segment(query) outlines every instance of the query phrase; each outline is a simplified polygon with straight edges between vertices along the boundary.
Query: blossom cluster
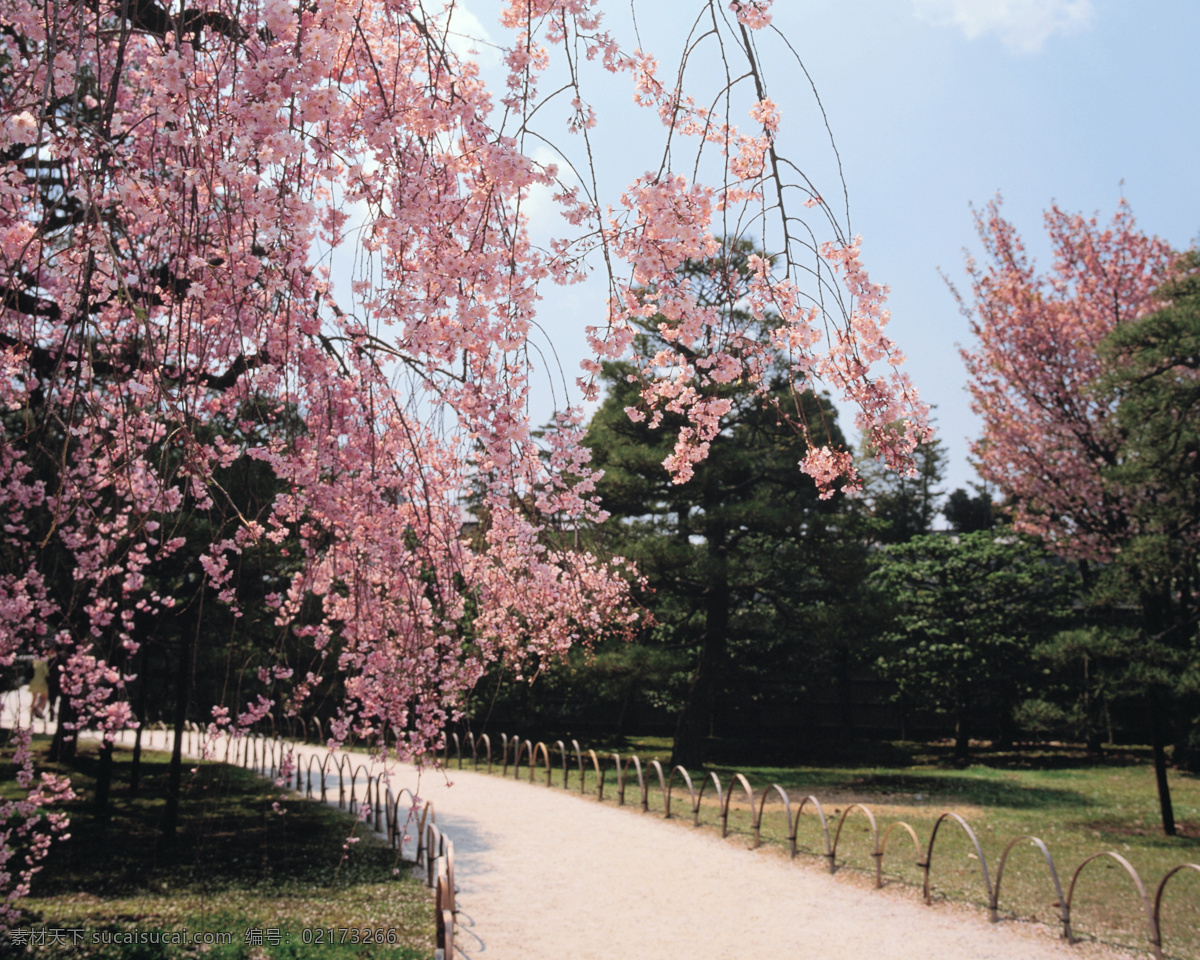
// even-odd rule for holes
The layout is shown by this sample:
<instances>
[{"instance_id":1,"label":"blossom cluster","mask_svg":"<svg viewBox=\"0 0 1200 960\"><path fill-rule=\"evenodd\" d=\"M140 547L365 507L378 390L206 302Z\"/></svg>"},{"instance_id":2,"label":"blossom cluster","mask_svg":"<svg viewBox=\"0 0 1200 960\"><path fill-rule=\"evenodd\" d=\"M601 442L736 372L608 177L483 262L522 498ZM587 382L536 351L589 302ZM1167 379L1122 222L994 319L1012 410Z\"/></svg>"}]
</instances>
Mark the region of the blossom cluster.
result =
<instances>
[{"instance_id":1,"label":"blossom cluster","mask_svg":"<svg viewBox=\"0 0 1200 960\"><path fill-rule=\"evenodd\" d=\"M1120 324L1131 322L1158 308L1152 292L1166 279L1175 255L1167 243L1139 231L1127 203L1122 202L1109 225L1053 207L1044 217L1054 252L1053 268L1041 273L1028 256L1014 225L1003 217L998 197L977 215L977 229L986 254L985 262L967 261L974 303L969 306L975 343L961 352L971 376L972 407L983 419L983 437L974 447L980 474L1012 499L1016 528L1047 538L1063 553L1082 559L1107 560L1118 547L1131 519L1128 494L1105 482L1102 468L1115 463L1121 440L1112 410L1093 386L1103 369L1097 346Z\"/></svg>"},{"instance_id":2,"label":"blossom cluster","mask_svg":"<svg viewBox=\"0 0 1200 960\"><path fill-rule=\"evenodd\" d=\"M441 21L405 0L211 0L200 9L146 0L128 5L0 0L0 358L0 511L7 566L0 571L0 664L21 652L53 657L80 724L111 734L132 721L129 691L143 644L176 618L219 606L230 612L236 638L266 611L280 637L257 684L213 715L213 733L304 710L306 697L336 675L346 695L332 737L362 736L405 755L428 756L488 662L541 663L561 656L574 644L633 624L626 564L581 550L569 532L603 518L577 409L565 409L543 437L528 422L538 284L576 281L589 254L609 265L608 316L591 331L585 397L600 359L625 356L640 324L663 318L671 347L640 366L644 415L687 417L666 467L683 483L721 427L727 404L712 388L744 378L767 394L769 373L783 362L800 390L824 381L860 410L859 425L900 466L926 429L924 409L896 367L900 355L883 334L882 291L866 281L855 244L836 239L823 255L844 277L843 311L827 316L799 286L791 247L780 271L763 255L734 286L755 331L703 297L680 268L730 249L719 225L749 210L761 226L778 179L781 109L762 91L748 107L750 134L659 77L655 59L608 34L594 0L515 0L505 6L507 86L493 98L474 63L445 42ZM723 173L712 182L670 168L646 172L610 204L531 158L522 139L539 105L538 82L558 53L572 63L571 129L586 142L596 117L579 82L574 52L633 82L635 102L657 113L669 133L717 150ZM530 240L520 203L535 187L553 189L569 231L542 250ZM845 451L813 450L801 466L827 488L853 470ZM738 38L769 23L768 1L730 3ZM268 501L254 503L227 479L236 470L270 477ZM271 565L270 587L258 598L255 557ZM331 266L342 250L361 266L351 279ZM188 643L226 642L200 629ZM48 783L33 803L64 794ZM758 70L749 40L735 43Z\"/></svg>"}]
</instances>

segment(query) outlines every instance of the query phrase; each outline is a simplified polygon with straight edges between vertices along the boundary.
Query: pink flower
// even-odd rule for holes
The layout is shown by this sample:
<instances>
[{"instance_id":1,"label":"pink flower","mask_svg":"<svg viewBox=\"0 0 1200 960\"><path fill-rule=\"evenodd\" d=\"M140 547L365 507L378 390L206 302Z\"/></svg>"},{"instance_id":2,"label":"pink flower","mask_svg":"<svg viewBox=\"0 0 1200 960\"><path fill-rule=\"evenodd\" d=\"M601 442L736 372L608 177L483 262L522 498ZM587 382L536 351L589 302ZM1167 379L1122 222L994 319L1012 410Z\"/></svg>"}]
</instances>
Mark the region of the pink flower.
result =
<instances>
[{"instance_id":1,"label":"pink flower","mask_svg":"<svg viewBox=\"0 0 1200 960\"><path fill-rule=\"evenodd\" d=\"M729 5L730 10L734 12L739 22L752 29L760 29L769 25L771 18L769 10L774 0L732 0Z\"/></svg>"},{"instance_id":2,"label":"pink flower","mask_svg":"<svg viewBox=\"0 0 1200 960\"><path fill-rule=\"evenodd\" d=\"M9 138L14 142L28 144L34 143L37 138L37 121L29 111L23 111L8 118L5 125Z\"/></svg>"}]
</instances>

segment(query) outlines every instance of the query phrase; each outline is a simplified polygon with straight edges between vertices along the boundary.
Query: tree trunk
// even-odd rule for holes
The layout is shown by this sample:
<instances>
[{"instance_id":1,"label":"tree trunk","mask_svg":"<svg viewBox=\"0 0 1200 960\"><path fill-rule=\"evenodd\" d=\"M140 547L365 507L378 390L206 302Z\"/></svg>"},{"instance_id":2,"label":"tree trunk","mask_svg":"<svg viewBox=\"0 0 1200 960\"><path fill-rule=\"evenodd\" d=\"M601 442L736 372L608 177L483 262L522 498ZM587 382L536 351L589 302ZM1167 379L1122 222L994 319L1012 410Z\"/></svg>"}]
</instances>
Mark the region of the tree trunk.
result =
<instances>
[{"instance_id":1,"label":"tree trunk","mask_svg":"<svg viewBox=\"0 0 1200 960\"><path fill-rule=\"evenodd\" d=\"M1167 741L1165 707L1164 699L1168 692L1151 683L1146 692L1151 730L1153 757L1162 824L1165 836L1176 836L1176 830L1167 772L1165 749ZM1143 591L1141 598L1144 634L1152 641L1160 640L1167 634L1172 623L1172 603L1169 591L1161 589Z\"/></svg>"},{"instance_id":2,"label":"tree trunk","mask_svg":"<svg viewBox=\"0 0 1200 960\"><path fill-rule=\"evenodd\" d=\"M114 745L112 740L106 740L100 751L94 798L94 809L97 814L103 814L107 813L111 789L113 766L113 755Z\"/></svg>"},{"instance_id":3,"label":"tree trunk","mask_svg":"<svg viewBox=\"0 0 1200 960\"><path fill-rule=\"evenodd\" d=\"M853 699L853 682L851 674L851 656L848 648L843 645L837 649L836 669L839 706L839 739L844 744L852 743L855 738Z\"/></svg>"},{"instance_id":4,"label":"tree trunk","mask_svg":"<svg viewBox=\"0 0 1200 960\"><path fill-rule=\"evenodd\" d=\"M132 798L138 795L140 784L140 766L142 747L142 735L146 720L146 705L148 682L147 672L149 664L149 651L144 642L141 651L141 667L139 673L138 701L136 711L137 726L131 764L129 793Z\"/></svg>"},{"instance_id":5,"label":"tree trunk","mask_svg":"<svg viewBox=\"0 0 1200 960\"><path fill-rule=\"evenodd\" d=\"M1151 725L1153 755L1159 802L1163 828L1166 836L1176 836L1176 830L1166 766L1164 725L1162 698L1161 691L1151 687L1147 693Z\"/></svg>"},{"instance_id":6,"label":"tree trunk","mask_svg":"<svg viewBox=\"0 0 1200 960\"><path fill-rule=\"evenodd\" d=\"M701 767L705 759L707 738L713 723L719 679L725 664L730 605L727 545L723 528L715 524L708 534L709 547L708 570L705 603L705 624L698 663L683 710L679 718L670 765L694 769Z\"/></svg>"},{"instance_id":7,"label":"tree trunk","mask_svg":"<svg viewBox=\"0 0 1200 960\"><path fill-rule=\"evenodd\" d=\"M54 762L68 762L74 759L76 753L77 733L74 729L67 730L68 726L73 726L78 718L78 714L70 697L64 693L61 697L60 702L57 725L49 753L49 759Z\"/></svg>"},{"instance_id":8,"label":"tree trunk","mask_svg":"<svg viewBox=\"0 0 1200 960\"><path fill-rule=\"evenodd\" d=\"M169 767L168 790L163 823L163 834L165 838L173 838L177 832L182 779L182 746L189 693L189 676L190 644L186 635L181 637L178 671L177 675L173 749Z\"/></svg>"},{"instance_id":9,"label":"tree trunk","mask_svg":"<svg viewBox=\"0 0 1200 960\"><path fill-rule=\"evenodd\" d=\"M140 764L142 748L142 741L143 725L140 721L135 734L135 741L132 754L129 793L130 797L138 797L140 786Z\"/></svg>"},{"instance_id":10,"label":"tree trunk","mask_svg":"<svg viewBox=\"0 0 1200 960\"><path fill-rule=\"evenodd\" d=\"M1101 712L1101 708L1106 706L1099 697L1094 696L1090 671L1090 660L1085 652L1083 659L1083 678L1084 688L1083 695L1085 726L1086 748L1090 754L1102 755L1105 738L1105 718Z\"/></svg>"},{"instance_id":11,"label":"tree trunk","mask_svg":"<svg viewBox=\"0 0 1200 960\"><path fill-rule=\"evenodd\" d=\"M969 704L965 697L960 696L957 703L955 722L955 758L961 760L969 759L970 753Z\"/></svg>"}]
</instances>

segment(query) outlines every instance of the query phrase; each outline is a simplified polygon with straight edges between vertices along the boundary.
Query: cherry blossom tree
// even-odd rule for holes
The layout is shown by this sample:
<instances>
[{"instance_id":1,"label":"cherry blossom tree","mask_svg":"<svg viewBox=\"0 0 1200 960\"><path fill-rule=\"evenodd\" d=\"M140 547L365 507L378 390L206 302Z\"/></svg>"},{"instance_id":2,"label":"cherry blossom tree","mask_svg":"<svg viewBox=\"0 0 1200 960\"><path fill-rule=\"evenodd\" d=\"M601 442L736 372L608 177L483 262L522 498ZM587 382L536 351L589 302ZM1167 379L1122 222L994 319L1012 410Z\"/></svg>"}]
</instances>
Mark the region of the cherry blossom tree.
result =
<instances>
[{"instance_id":1,"label":"cherry blossom tree","mask_svg":"<svg viewBox=\"0 0 1200 960\"><path fill-rule=\"evenodd\" d=\"M1155 309L1154 290L1163 282L1175 254L1164 241L1140 233L1124 201L1108 227L1100 228L1095 219L1066 213L1053 206L1044 219L1054 252L1054 268L1042 274L1027 255L1015 227L1002 216L998 198L975 217L986 258L984 267L970 258L971 302L959 296L977 343L961 352L969 373L973 410L983 418L983 436L973 447L981 476L1010 498L1015 528L1049 539L1060 553L1084 560L1110 559L1128 533L1128 506L1121 493L1104 481L1103 468L1118 462L1122 437L1106 398L1092 386L1105 371L1097 347L1111 331Z\"/></svg>"},{"instance_id":2,"label":"cherry blossom tree","mask_svg":"<svg viewBox=\"0 0 1200 960\"><path fill-rule=\"evenodd\" d=\"M624 573L543 533L598 516L577 406L560 410L556 429L539 441L528 425L539 285L574 282L598 264L610 283L607 313L587 331L593 353L578 380L585 398L595 397L600 362L627 357L639 320L664 314L672 343L637 367L644 412L656 425L666 411L687 418L665 467L684 483L720 428L728 406L704 385L744 379L768 396L767 371L785 364L798 394L820 382L858 409L858 427L891 463L903 468L928 423L885 327L884 289L869 282L848 226L782 151L782 115L769 96L760 44L773 37L768 0L701 4L678 73L666 79L652 55L606 30L598 2L506 2L502 9L504 85L488 90L475 59L455 41L455 2L434 13L412 0L203 0L193 7L148 0L0 0L0 406L6 414L0 469L5 542L0 583L0 662L23 650L56 650L79 722L111 733L131 722L124 677L146 619L167 616L181 601L154 572L184 548L180 517L238 510L217 476L242 457L268 465L282 488L267 511L214 525L192 571L209 601L237 608L240 559L265 544L295 543L287 587L267 598L279 631L307 641L325 667L300 670L281 660L265 671L272 690L218 712L217 722L243 726L264 717L281 696L295 709L327 669L343 676L346 701L334 740L357 734L409 756L429 750L487 660L551 659L588 634L628 619ZM658 114L664 135L658 163L609 202L598 185L587 79L593 67L627 80L636 105ZM748 236L773 257L757 257L738 312L702 304L679 265L719 255L718 237ZM849 451L813 446L800 466L825 487L853 470ZM536 244L525 209L536 191L550 191L563 217L559 236ZM482 497L489 522L481 545L461 534L468 490ZM535 160L536 146L575 135L560 164ZM204 430L213 419L239 424L249 404L263 413L239 432ZM772 318L761 340L735 320ZM699 76L710 83L698 100L685 87Z\"/></svg>"},{"instance_id":3,"label":"cherry blossom tree","mask_svg":"<svg viewBox=\"0 0 1200 960\"><path fill-rule=\"evenodd\" d=\"M1130 548L1143 532L1141 520L1148 498L1157 496L1150 485L1120 481L1129 454L1128 427L1121 423L1115 398L1102 384L1112 369L1103 344L1118 331L1132 326L1162 306L1155 292L1167 279L1177 256L1164 241L1140 233L1124 200L1109 225L1052 207L1044 219L1054 252L1053 269L1042 274L1028 257L1016 229L1002 217L998 198L977 215L977 227L987 258L983 266L969 258L972 302L960 296L976 343L961 352L968 369L974 410L983 418L983 435L974 447L978 472L1006 496L1016 529L1043 537L1058 553L1086 563L1097 561L1113 571L1138 561ZM1170 580L1142 577L1133 597L1143 611L1142 650L1131 653L1132 660L1151 660L1154 642L1168 626L1164 611L1172 607ZM1165 770L1163 711L1168 693L1162 681L1151 677L1146 682L1163 824L1168 835L1175 831Z\"/></svg>"}]
</instances>

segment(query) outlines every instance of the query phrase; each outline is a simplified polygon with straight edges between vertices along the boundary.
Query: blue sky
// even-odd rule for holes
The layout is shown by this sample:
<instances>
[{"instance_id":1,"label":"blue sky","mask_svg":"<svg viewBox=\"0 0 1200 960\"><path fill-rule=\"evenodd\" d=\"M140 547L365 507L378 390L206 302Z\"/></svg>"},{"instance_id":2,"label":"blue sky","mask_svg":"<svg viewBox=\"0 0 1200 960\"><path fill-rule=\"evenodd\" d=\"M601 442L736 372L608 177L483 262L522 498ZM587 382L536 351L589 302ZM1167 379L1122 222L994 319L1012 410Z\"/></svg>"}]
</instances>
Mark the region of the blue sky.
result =
<instances>
[{"instance_id":1,"label":"blue sky","mask_svg":"<svg viewBox=\"0 0 1200 960\"><path fill-rule=\"evenodd\" d=\"M1040 264L1049 263L1040 215L1051 203L1109 219L1122 195L1128 198L1141 227L1184 249L1200 235L1200 184L1197 174L1200 134L1200 3L1190 0L776 0L773 21L793 43L819 90L839 152L849 192L851 229L863 237L863 258L874 280L890 286L891 334L908 356L908 369L924 399L935 405L939 432L951 454L947 491L975 479L967 457L979 425L967 406L966 376L955 345L969 342L969 329L938 271L963 282L963 248L977 248L970 206L983 206L997 191ZM635 115L627 80L598 79L590 90L602 122L595 132L600 164L612 171L604 186L611 190L659 162L655 118ZM783 151L799 158L828 195L837 192L834 163L802 76L775 45L763 42L769 93L784 109ZM542 319L570 384L584 350L583 325L602 318L604 287L598 283L545 292ZM685 0L661 0L636 7L641 40L665 65L674 63L695 4ZM495 37L494 0L468 0L469 9ZM620 36L628 27L628 4L614 5L610 23ZM486 78L498 81L502 73L482 49ZM550 409L549 389L537 401Z\"/></svg>"},{"instance_id":2,"label":"blue sky","mask_svg":"<svg viewBox=\"0 0 1200 960\"><path fill-rule=\"evenodd\" d=\"M1197 161L1200 144L1199 3L1168 0L1101 0L1066 2L1023 0L841 0L789 5L806 12L776 18L785 31L794 21L834 128L850 189L854 229L861 233L872 275L891 286L892 334L909 356L909 371L927 401L936 404L940 433L952 453L949 490L975 478L966 458L979 424L967 407L966 376L954 344L969 342L969 329L937 271L963 281L963 247L976 247L970 205L982 206L999 189L1009 217L1017 224L1040 263L1049 265L1040 216L1049 204L1110 218L1123 191L1142 227L1181 248L1193 245L1200 230L1200 190Z\"/></svg>"}]
</instances>

